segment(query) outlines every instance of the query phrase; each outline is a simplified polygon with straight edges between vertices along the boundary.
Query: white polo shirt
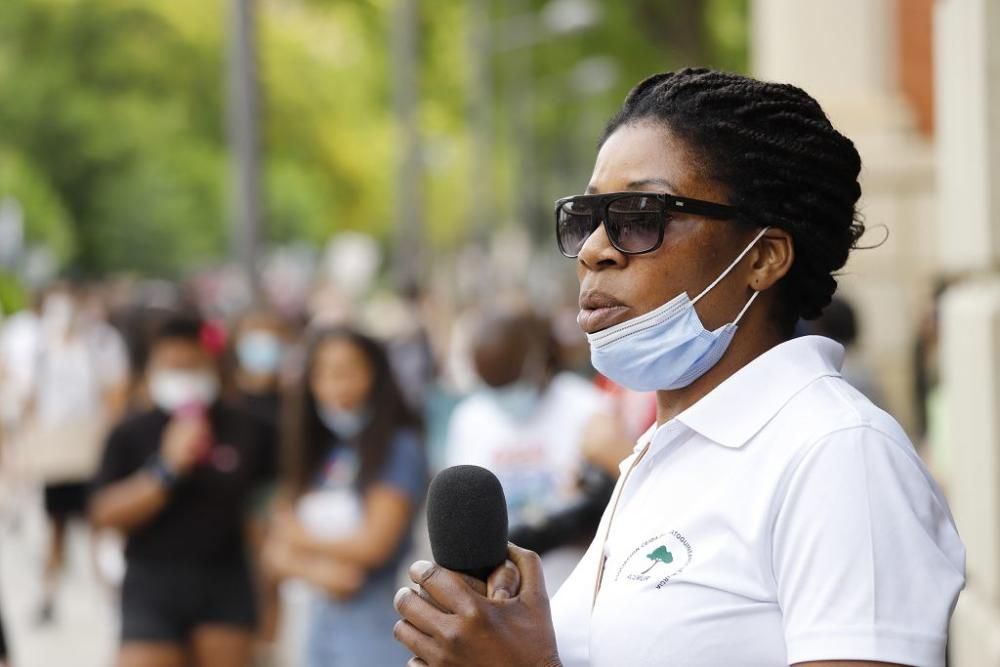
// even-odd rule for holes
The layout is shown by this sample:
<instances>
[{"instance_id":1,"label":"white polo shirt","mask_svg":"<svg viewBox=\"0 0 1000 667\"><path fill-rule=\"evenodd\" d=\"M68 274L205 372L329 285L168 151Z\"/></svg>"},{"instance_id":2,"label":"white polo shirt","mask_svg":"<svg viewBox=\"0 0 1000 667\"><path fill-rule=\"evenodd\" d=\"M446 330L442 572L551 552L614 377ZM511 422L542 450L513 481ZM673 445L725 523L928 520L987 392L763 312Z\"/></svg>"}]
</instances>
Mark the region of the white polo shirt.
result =
<instances>
[{"instance_id":1,"label":"white polo shirt","mask_svg":"<svg viewBox=\"0 0 1000 667\"><path fill-rule=\"evenodd\" d=\"M844 348L829 339L812 336L791 340L758 357L680 415L645 435L623 465L615 499L609 504L594 543L551 603L559 648L564 667L636 667L647 665L773 667L820 660L872 660L918 667L943 667L948 622L964 583L965 552L944 498L899 425L838 375ZM603 580L594 603L595 585L605 533Z\"/></svg>"}]
</instances>

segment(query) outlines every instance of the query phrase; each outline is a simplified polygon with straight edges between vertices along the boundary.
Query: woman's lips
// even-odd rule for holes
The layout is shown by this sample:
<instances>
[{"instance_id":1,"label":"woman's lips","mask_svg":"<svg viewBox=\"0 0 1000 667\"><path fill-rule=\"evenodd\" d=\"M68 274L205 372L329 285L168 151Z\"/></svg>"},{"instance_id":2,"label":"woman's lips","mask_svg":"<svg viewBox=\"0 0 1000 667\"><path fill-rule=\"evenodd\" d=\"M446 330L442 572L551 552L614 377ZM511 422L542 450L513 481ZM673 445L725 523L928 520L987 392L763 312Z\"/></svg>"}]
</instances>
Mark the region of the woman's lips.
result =
<instances>
[{"instance_id":1,"label":"woman's lips","mask_svg":"<svg viewBox=\"0 0 1000 667\"><path fill-rule=\"evenodd\" d=\"M577 320L582 329L588 334L592 334L626 320L630 308L616 298L606 293L595 290L587 290L581 294L579 301L580 310Z\"/></svg>"},{"instance_id":2,"label":"woman's lips","mask_svg":"<svg viewBox=\"0 0 1000 667\"><path fill-rule=\"evenodd\" d=\"M628 306L611 306L591 309L584 308L580 310L577 319L578 323L585 333L593 334L626 320L626 316L629 310Z\"/></svg>"}]
</instances>

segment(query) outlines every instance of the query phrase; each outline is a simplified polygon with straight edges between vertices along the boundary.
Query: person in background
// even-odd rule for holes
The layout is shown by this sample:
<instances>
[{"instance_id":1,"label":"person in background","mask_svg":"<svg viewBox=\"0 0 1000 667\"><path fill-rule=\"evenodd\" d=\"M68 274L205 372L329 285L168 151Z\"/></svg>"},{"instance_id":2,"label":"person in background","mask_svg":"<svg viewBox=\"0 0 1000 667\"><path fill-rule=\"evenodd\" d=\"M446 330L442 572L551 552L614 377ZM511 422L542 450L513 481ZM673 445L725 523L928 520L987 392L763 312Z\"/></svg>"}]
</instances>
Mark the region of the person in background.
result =
<instances>
[{"instance_id":1,"label":"person in background","mask_svg":"<svg viewBox=\"0 0 1000 667\"><path fill-rule=\"evenodd\" d=\"M150 344L145 379L153 408L135 414L118 426L109 436L90 502L90 516L94 526L126 532L126 572L121 595L121 643L118 667L181 667L192 663L201 667L245 667L251 660L252 633L256 623L255 594L246 550L245 523L249 493L258 485L268 442L273 438L266 423L220 400L217 362L203 345L201 320L185 315L173 315L160 324Z\"/></svg>"},{"instance_id":2,"label":"person in background","mask_svg":"<svg viewBox=\"0 0 1000 667\"><path fill-rule=\"evenodd\" d=\"M839 296L834 296L829 304L823 310L819 318L811 321L804 321L805 333L824 336L833 339L845 347L845 356L841 374L846 381L860 391L877 406L885 406L884 396L874 372L859 356L856 344L860 331L858 320L854 307L845 299Z\"/></svg>"},{"instance_id":3,"label":"person in background","mask_svg":"<svg viewBox=\"0 0 1000 667\"><path fill-rule=\"evenodd\" d=\"M946 278L939 278L936 282L931 298L924 306L917 328L912 350L912 395L914 411L916 418L916 433L915 444L921 456L947 492L947 481L951 478L953 457L952 444L947 436L946 412L943 408L945 401L946 385L941 382L939 364L940 346L940 299L952 282Z\"/></svg>"},{"instance_id":4,"label":"person in background","mask_svg":"<svg viewBox=\"0 0 1000 667\"><path fill-rule=\"evenodd\" d=\"M421 419L407 404L391 370L384 346L350 328L337 328L317 333L308 348L304 375L288 405L282 451L287 457L283 475L286 500L276 516L264 555L265 566L274 580L302 579L320 592L311 609L304 664L308 667L345 667L404 664L410 654L390 640L395 619L392 607L398 566L409 547L411 528L426 489L427 476Z\"/></svg>"},{"instance_id":5,"label":"person in background","mask_svg":"<svg viewBox=\"0 0 1000 667\"><path fill-rule=\"evenodd\" d=\"M401 294L402 304L405 310L405 325L386 343L390 361L404 396L415 410L422 410L426 404L437 375L437 365L427 326L423 302L425 297L418 284L412 283L404 287Z\"/></svg>"},{"instance_id":6,"label":"person in background","mask_svg":"<svg viewBox=\"0 0 1000 667\"><path fill-rule=\"evenodd\" d=\"M263 548L277 484L279 461L279 446L278 427L280 417L283 379L282 374L288 360L293 338L289 322L275 311L267 309L254 309L245 313L236 321L230 336L226 357L228 394L241 408L267 424L274 438L268 445L265 457L262 484L255 492L251 503L252 519L249 525L249 538L254 552L259 553ZM273 641L277 633L279 599L277 589L268 583L262 572L258 572L260 617L260 637L265 645Z\"/></svg>"},{"instance_id":7,"label":"person in background","mask_svg":"<svg viewBox=\"0 0 1000 667\"><path fill-rule=\"evenodd\" d=\"M555 346L548 322L532 315L508 311L483 315L473 330L472 347L475 369L484 386L459 404L452 417L446 447L447 466L470 464L485 467L498 476L505 493L512 532L525 542L547 551L543 560L547 580L555 589L577 563L595 528L612 483L581 483L586 464L581 448L592 420L605 418L611 410L604 396L591 383L571 373L560 372L554 352ZM585 514L586 520L549 539L534 531L554 515L580 503L589 488L605 498ZM583 526L590 528L576 540L568 539Z\"/></svg>"},{"instance_id":8,"label":"person in background","mask_svg":"<svg viewBox=\"0 0 1000 667\"><path fill-rule=\"evenodd\" d=\"M238 320L231 334L231 356L234 363L231 380L234 399L240 406L271 426L277 433L281 403L282 370L291 341L292 335L288 322L275 312L267 310L251 310ZM278 454L276 441L271 455L274 459L273 476L277 476Z\"/></svg>"},{"instance_id":9,"label":"person in background","mask_svg":"<svg viewBox=\"0 0 1000 667\"><path fill-rule=\"evenodd\" d=\"M87 487L101 445L109 427L123 415L126 403L129 360L120 334L105 322L95 294L83 288L63 284L55 287L45 296L35 346L27 362L31 365L29 397L21 433L23 454L39 460L37 473L44 479L44 505L51 529L43 583L43 597L38 614L38 623L46 624L54 620L56 595L66 556L66 538L69 521L85 516Z\"/></svg>"},{"instance_id":10,"label":"person in background","mask_svg":"<svg viewBox=\"0 0 1000 667\"><path fill-rule=\"evenodd\" d=\"M2 523L16 531L20 530L25 511L31 502L32 479L25 475L20 464L24 454L17 446L15 435L25 416L32 397L36 352L39 346L44 293L39 292L33 296L31 307L9 315L0 324L0 473L4 486L4 493L0 507Z\"/></svg>"}]
</instances>

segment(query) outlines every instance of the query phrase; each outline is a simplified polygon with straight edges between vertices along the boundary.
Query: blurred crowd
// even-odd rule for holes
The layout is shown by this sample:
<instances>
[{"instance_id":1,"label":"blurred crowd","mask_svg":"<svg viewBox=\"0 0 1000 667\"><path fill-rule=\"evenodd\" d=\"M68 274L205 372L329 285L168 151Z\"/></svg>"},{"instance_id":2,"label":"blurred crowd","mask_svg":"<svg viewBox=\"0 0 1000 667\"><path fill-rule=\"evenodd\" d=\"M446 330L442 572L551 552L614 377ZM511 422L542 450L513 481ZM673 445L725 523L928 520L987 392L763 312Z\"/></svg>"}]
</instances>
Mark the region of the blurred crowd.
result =
<instances>
[{"instance_id":1,"label":"blurred crowd","mask_svg":"<svg viewBox=\"0 0 1000 667\"><path fill-rule=\"evenodd\" d=\"M439 307L415 288L367 299L363 316L343 291L319 289L298 313L269 301L230 313L213 306L204 289L154 283L64 281L37 291L29 306L0 323L0 512L5 541L17 539L22 519L40 498L48 524L44 562L36 599L6 599L0 609L29 609L34 626L56 633L66 621L61 612L68 526L85 526L92 562L87 571L105 587L118 610L118 665L403 665L408 657L392 637L394 595L403 563L428 552L420 505L434 470L463 462L485 466L499 476L507 495L513 539L544 554L547 582L554 591L590 541L623 459L655 416L654 398L611 387L590 373L585 339L565 316L542 317L524 302L465 309L442 324ZM31 660L9 635L13 658Z\"/></svg>"}]
</instances>

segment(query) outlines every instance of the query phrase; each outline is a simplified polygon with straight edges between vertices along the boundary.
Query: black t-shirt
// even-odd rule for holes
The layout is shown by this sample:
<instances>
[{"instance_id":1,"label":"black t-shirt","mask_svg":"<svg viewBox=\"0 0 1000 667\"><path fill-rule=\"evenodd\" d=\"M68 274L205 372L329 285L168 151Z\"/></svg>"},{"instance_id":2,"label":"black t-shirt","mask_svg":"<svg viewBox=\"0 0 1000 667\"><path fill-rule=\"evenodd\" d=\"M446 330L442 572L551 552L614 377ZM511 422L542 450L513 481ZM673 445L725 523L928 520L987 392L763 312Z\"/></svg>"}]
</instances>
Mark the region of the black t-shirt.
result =
<instances>
[{"instance_id":1,"label":"black t-shirt","mask_svg":"<svg viewBox=\"0 0 1000 667\"><path fill-rule=\"evenodd\" d=\"M267 481L272 482L277 480L279 469L278 435L281 405L281 395L275 391L260 393L241 392L238 396L237 403L239 407L265 423L271 429L272 439L265 444L267 448L264 455L262 474Z\"/></svg>"},{"instance_id":2,"label":"black t-shirt","mask_svg":"<svg viewBox=\"0 0 1000 667\"><path fill-rule=\"evenodd\" d=\"M244 555L244 526L249 496L267 471L267 449L274 438L273 427L242 410L217 403L208 411L213 433L212 445L205 459L175 483L165 507L147 522L132 530L127 537L126 556L127 560L162 560L192 562L225 563L241 560ZM147 464L159 448L169 416L158 409L136 414L111 431L94 484L95 491L128 477Z\"/></svg>"}]
</instances>

